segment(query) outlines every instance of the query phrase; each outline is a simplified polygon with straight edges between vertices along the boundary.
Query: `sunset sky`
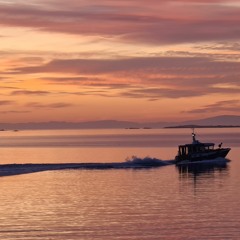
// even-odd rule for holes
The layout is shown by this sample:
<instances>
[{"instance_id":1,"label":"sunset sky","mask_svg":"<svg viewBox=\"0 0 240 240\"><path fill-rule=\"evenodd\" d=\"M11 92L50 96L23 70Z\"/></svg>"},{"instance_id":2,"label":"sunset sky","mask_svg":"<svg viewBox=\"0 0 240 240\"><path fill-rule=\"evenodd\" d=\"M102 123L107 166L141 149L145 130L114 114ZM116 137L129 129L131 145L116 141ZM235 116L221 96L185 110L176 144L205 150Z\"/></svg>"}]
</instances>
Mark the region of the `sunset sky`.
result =
<instances>
[{"instance_id":1,"label":"sunset sky","mask_svg":"<svg viewBox=\"0 0 240 240\"><path fill-rule=\"evenodd\" d=\"M185 120L230 114L238 114L240 107L240 0L93 0L0 0L0 122L79 121L114 119L132 121L160 121Z\"/></svg>"}]
</instances>

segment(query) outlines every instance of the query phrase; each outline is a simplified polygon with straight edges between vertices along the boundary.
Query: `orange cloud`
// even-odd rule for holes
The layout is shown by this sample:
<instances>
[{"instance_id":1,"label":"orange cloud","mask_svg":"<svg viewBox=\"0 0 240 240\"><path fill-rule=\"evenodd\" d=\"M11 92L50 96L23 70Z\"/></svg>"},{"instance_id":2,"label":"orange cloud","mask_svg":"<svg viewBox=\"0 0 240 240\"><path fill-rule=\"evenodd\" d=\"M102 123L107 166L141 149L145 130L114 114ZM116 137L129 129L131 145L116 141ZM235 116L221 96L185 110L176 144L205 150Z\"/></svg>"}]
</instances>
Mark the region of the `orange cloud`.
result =
<instances>
[{"instance_id":1,"label":"orange cloud","mask_svg":"<svg viewBox=\"0 0 240 240\"><path fill-rule=\"evenodd\" d=\"M186 98L196 96L201 96L211 94L239 94L239 89L234 86L240 86L240 62L226 62L216 61L212 58L202 57L148 57L143 58L111 59L56 59L45 64L32 67L25 67L13 69L14 74L23 75L40 74L45 77L38 79L46 83L53 83L57 85L66 85L87 86L98 89L92 91L85 90L77 94L86 95L94 95L112 97L144 98L155 99L164 97L167 98ZM43 90L39 91L19 90L14 90L11 95L17 95L21 94L28 95L42 95L49 94L50 91ZM226 83L230 87L220 87ZM46 77L50 74L56 74L56 76ZM113 89L118 90L114 92Z\"/></svg>"}]
</instances>

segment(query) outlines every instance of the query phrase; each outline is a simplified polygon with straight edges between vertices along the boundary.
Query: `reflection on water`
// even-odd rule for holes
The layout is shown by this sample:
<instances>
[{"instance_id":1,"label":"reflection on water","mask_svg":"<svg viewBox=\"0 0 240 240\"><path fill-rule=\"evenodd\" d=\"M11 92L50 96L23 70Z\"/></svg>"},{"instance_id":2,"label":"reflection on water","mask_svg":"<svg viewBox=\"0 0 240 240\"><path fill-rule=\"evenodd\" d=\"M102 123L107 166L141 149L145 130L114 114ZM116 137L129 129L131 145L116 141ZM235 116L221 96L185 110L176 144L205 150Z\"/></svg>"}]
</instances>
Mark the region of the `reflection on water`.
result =
<instances>
[{"instance_id":1,"label":"reflection on water","mask_svg":"<svg viewBox=\"0 0 240 240\"><path fill-rule=\"evenodd\" d=\"M180 182L185 180L190 181L192 180L195 185L198 182L209 184L211 180L215 182L217 178L220 179L226 177L228 174L229 169L228 162L218 161L220 162L216 162L207 164L200 164L202 163L197 164L177 166L175 167L178 169Z\"/></svg>"},{"instance_id":2,"label":"reflection on water","mask_svg":"<svg viewBox=\"0 0 240 240\"><path fill-rule=\"evenodd\" d=\"M155 240L159 239L190 240L228 239L235 240L239 239L239 227L240 227L238 210L239 198L238 178L230 181L229 166L205 169L198 174L188 171L188 178L185 171L176 174L175 166L169 166L144 169L137 171L131 169L91 170L69 170L47 171L32 174L18 175L4 178L0 178L0 239L12 240L17 239L41 240L45 239L58 240L82 240L100 240L104 239L109 240L117 239L124 240ZM195 175L197 180L193 188L193 182ZM179 175L183 177L179 182Z\"/></svg>"},{"instance_id":3,"label":"reflection on water","mask_svg":"<svg viewBox=\"0 0 240 240\"><path fill-rule=\"evenodd\" d=\"M128 156L136 155L142 157L149 155L154 158L163 159L172 159L176 153L176 138L178 143L182 142L183 129L167 135L164 129L163 136L160 130L157 135L136 134L132 139L135 145L135 138L140 138L137 142L137 147L130 147L128 140L124 144L129 147L120 148L123 144L117 145L119 141L123 143L131 133L121 135L101 136L96 140L96 133L88 139L87 133L83 137L78 133L66 132L69 137L63 138L64 133L57 134L53 137L48 137L49 133L37 131L37 136L44 135L43 138L34 137L34 132L19 133L6 139L2 136L0 144L5 147L0 149L1 159L0 174L5 177L0 177L0 239L9 240L103 240L140 240L155 240L159 239L182 240L198 240L225 239L238 240L240 225L239 219L240 179L239 171L240 167L239 157L240 153L239 148L233 148L229 155L232 161L228 165L216 166L202 166L197 168L176 168L174 164L165 166L165 162L160 160L143 162L135 161L128 163L123 160ZM168 148L160 145L166 138L174 141L168 141ZM214 136L226 138L224 134L214 134L214 130L208 130ZM69 145L73 146L76 142L78 147L60 148L59 145ZM103 145L105 147L93 147L96 142L98 146ZM149 147L154 140L155 147ZM45 147L49 142L55 144ZM79 147L79 145L88 145L88 147ZM115 139L111 145L106 144ZM159 136L161 141L155 141ZM28 143L32 143L30 148Z\"/></svg>"},{"instance_id":4,"label":"reflection on water","mask_svg":"<svg viewBox=\"0 0 240 240\"><path fill-rule=\"evenodd\" d=\"M191 177L190 178L194 177L195 178L202 175L206 175L210 176L211 174L214 178L214 173L219 172L227 172L228 170L228 163L226 162L218 162L220 163L208 164L196 164L184 165L176 166L176 167L178 170L180 177L182 178L186 177L187 178Z\"/></svg>"},{"instance_id":5,"label":"reflection on water","mask_svg":"<svg viewBox=\"0 0 240 240\"><path fill-rule=\"evenodd\" d=\"M81 148L88 147L163 147L176 146L179 144L187 143L191 142L191 130L187 129L142 129L131 131L124 129L112 129L108 130L39 130L14 132L8 131L1 132L1 136L0 147L83 147ZM240 129L198 129L198 137L203 142L209 142L218 143L223 142L224 146L239 146L240 142Z\"/></svg>"},{"instance_id":6,"label":"reflection on water","mask_svg":"<svg viewBox=\"0 0 240 240\"><path fill-rule=\"evenodd\" d=\"M182 190L184 193L189 186L191 190L190 195L192 191L194 195L198 194L201 196L207 192L218 192L219 190L219 186L222 186L226 184L227 178L229 178L229 162L219 161L220 162L215 162L211 164L200 164L202 163L197 164L177 166L176 167L179 174L179 183ZM219 197L219 196L215 195L214 198Z\"/></svg>"}]
</instances>

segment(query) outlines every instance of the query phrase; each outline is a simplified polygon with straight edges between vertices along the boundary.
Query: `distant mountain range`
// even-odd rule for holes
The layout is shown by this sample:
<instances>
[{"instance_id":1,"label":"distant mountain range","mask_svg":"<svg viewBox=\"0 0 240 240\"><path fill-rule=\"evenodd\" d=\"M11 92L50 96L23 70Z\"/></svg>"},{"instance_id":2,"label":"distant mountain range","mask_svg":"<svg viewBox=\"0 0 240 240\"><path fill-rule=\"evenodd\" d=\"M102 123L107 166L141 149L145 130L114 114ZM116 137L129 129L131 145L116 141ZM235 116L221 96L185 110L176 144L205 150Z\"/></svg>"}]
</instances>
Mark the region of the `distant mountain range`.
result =
<instances>
[{"instance_id":1,"label":"distant mountain range","mask_svg":"<svg viewBox=\"0 0 240 240\"><path fill-rule=\"evenodd\" d=\"M175 123L174 124L172 123L168 124L168 126L163 126L166 127L240 127L240 116L234 115L220 115L222 116L218 116L207 118L201 119L188 121Z\"/></svg>"},{"instance_id":2,"label":"distant mountain range","mask_svg":"<svg viewBox=\"0 0 240 240\"><path fill-rule=\"evenodd\" d=\"M35 129L111 129L116 128L120 129L127 128L131 129L140 128L153 128L176 127L183 127L200 126L217 127L221 127L228 126L226 127L235 126L240 126L240 116L234 115L221 115L223 116L218 116L207 118L195 120L179 122L178 121L172 122L148 122L142 123L126 121L108 120L97 121L79 122L62 122L58 121L48 122L39 122L17 123L0 123L0 130L12 130Z\"/></svg>"}]
</instances>

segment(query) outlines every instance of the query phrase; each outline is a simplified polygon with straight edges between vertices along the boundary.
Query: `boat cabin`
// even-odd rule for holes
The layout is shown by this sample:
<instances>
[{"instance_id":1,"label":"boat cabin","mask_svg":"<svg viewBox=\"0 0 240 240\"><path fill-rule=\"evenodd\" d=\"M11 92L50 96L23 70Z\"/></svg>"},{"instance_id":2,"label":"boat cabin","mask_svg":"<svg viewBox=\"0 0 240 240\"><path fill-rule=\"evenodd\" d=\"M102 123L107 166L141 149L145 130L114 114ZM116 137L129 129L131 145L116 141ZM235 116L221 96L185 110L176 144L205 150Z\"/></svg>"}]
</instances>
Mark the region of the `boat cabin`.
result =
<instances>
[{"instance_id":1,"label":"boat cabin","mask_svg":"<svg viewBox=\"0 0 240 240\"><path fill-rule=\"evenodd\" d=\"M210 151L214 149L214 143L202 143L198 142L198 143L189 144L181 145L178 146L178 158L180 159L184 159L188 156L197 153L205 153Z\"/></svg>"},{"instance_id":2,"label":"boat cabin","mask_svg":"<svg viewBox=\"0 0 240 240\"><path fill-rule=\"evenodd\" d=\"M201 143L203 144L199 143L201 144L190 144L180 145L179 148L179 155L187 155L191 153L197 153L209 151L209 150L213 150L214 148L214 144L212 143Z\"/></svg>"}]
</instances>

